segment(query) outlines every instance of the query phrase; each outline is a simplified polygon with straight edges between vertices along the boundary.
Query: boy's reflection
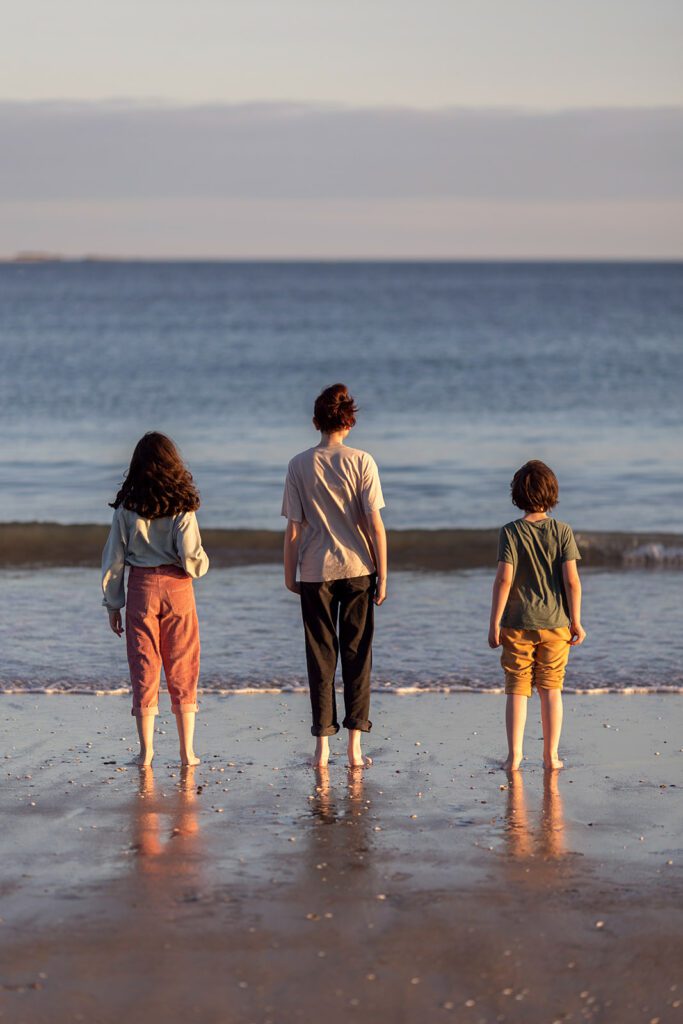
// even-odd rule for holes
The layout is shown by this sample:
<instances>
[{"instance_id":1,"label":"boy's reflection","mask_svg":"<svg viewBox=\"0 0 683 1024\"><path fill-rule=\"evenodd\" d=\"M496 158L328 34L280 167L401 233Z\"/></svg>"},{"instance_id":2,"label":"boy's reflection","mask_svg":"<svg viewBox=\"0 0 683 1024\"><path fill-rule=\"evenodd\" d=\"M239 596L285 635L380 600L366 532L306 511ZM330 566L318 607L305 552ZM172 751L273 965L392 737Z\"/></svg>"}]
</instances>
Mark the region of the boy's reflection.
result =
<instances>
[{"instance_id":1,"label":"boy's reflection","mask_svg":"<svg viewBox=\"0 0 683 1024\"><path fill-rule=\"evenodd\" d=\"M526 859L540 856L546 860L557 860L563 858L566 854L563 804L559 789L559 773L555 771L545 771L544 776L543 800L538 825L530 824L529 813L524 788L523 776L521 772L509 772L508 777L506 820L506 840L509 853L516 859Z\"/></svg>"}]
</instances>

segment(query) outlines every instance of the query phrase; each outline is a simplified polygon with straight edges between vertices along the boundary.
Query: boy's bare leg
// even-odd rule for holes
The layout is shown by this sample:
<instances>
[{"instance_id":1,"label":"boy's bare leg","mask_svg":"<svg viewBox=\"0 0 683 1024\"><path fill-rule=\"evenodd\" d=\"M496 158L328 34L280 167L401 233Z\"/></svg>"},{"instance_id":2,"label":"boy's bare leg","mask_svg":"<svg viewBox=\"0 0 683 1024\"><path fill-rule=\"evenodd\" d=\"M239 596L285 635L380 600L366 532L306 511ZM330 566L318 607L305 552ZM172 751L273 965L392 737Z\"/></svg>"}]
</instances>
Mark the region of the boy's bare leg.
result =
<instances>
[{"instance_id":1,"label":"boy's bare leg","mask_svg":"<svg viewBox=\"0 0 683 1024\"><path fill-rule=\"evenodd\" d=\"M193 743L196 713L192 711L190 712L177 712L175 716L179 739L180 749L180 757L182 765L187 766L196 765L200 763L200 759L194 754Z\"/></svg>"},{"instance_id":2,"label":"boy's bare leg","mask_svg":"<svg viewBox=\"0 0 683 1024\"><path fill-rule=\"evenodd\" d=\"M507 771L514 771L519 768L523 755L523 739L527 713L528 697L518 694L508 694L506 706L506 726L508 746L508 756L502 767Z\"/></svg>"},{"instance_id":3,"label":"boy's bare leg","mask_svg":"<svg viewBox=\"0 0 683 1024\"><path fill-rule=\"evenodd\" d=\"M136 714L135 716L140 746L140 752L136 760L139 766L143 767L151 765L154 754L153 743L155 715L144 715Z\"/></svg>"},{"instance_id":4,"label":"boy's bare leg","mask_svg":"<svg viewBox=\"0 0 683 1024\"><path fill-rule=\"evenodd\" d=\"M563 719L563 706L561 689L548 689L539 687L539 695L541 702L541 711L544 747L543 765L547 769L560 769L565 765L558 755L558 749Z\"/></svg>"},{"instance_id":5,"label":"boy's bare leg","mask_svg":"<svg viewBox=\"0 0 683 1024\"><path fill-rule=\"evenodd\" d=\"M329 758L329 740L327 736L317 737L315 753L310 763L313 768L323 768L327 767Z\"/></svg>"},{"instance_id":6,"label":"boy's bare leg","mask_svg":"<svg viewBox=\"0 0 683 1024\"><path fill-rule=\"evenodd\" d=\"M347 749L348 759L348 763L350 767L364 767L372 763L371 758L363 756L361 745L361 731L356 729L348 729L348 745Z\"/></svg>"}]
</instances>

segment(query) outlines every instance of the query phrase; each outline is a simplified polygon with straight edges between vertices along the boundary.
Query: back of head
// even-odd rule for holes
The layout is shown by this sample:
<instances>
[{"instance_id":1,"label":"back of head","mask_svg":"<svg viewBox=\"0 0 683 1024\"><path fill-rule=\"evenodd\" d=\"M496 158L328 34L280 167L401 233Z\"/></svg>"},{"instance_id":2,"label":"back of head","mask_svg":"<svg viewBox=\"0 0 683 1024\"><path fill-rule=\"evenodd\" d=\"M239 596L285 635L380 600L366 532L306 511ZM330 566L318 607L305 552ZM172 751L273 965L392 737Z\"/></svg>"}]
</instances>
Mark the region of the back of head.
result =
<instances>
[{"instance_id":1,"label":"back of head","mask_svg":"<svg viewBox=\"0 0 683 1024\"><path fill-rule=\"evenodd\" d=\"M127 474L112 506L116 509L121 505L145 518L154 519L195 510L200 506L199 494L194 484L192 475L186 467L178 450L170 438L160 432L148 432L137 442Z\"/></svg>"},{"instance_id":2,"label":"back of head","mask_svg":"<svg viewBox=\"0 0 683 1024\"><path fill-rule=\"evenodd\" d=\"M314 422L317 429L327 434L343 430L349 430L355 425L357 408L345 385L341 383L337 383L323 390L316 400L314 407Z\"/></svg>"},{"instance_id":3,"label":"back of head","mask_svg":"<svg viewBox=\"0 0 683 1024\"><path fill-rule=\"evenodd\" d=\"M511 483L511 495L512 503L523 511L531 513L537 513L549 511L559 503L559 487L557 479L554 473L546 464L539 460L531 460L523 465L515 474Z\"/></svg>"}]
</instances>

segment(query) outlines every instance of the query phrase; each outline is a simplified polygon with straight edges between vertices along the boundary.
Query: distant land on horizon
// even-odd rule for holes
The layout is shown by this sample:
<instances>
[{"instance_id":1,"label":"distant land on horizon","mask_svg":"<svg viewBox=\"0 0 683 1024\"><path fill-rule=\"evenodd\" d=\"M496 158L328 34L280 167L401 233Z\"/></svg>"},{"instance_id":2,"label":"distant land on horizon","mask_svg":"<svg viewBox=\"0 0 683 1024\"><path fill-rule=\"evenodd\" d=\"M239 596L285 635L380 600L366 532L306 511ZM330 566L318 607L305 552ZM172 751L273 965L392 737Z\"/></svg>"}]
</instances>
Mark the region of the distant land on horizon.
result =
<instances>
[{"instance_id":1,"label":"distant land on horizon","mask_svg":"<svg viewBox=\"0 0 683 1024\"><path fill-rule=\"evenodd\" d=\"M44 251L21 251L9 256L0 255L0 265L25 265L101 263L208 263L270 263L274 264L297 263L375 263L494 264L537 264L546 263L569 264L575 263L598 264L602 263L665 264L683 263L683 255L675 257L603 256L541 256L537 257L487 256L476 257L454 256L342 256L257 256L164 256L140 255L136 256L93 254L69 255Z\"/></svg>"}]
</instances>

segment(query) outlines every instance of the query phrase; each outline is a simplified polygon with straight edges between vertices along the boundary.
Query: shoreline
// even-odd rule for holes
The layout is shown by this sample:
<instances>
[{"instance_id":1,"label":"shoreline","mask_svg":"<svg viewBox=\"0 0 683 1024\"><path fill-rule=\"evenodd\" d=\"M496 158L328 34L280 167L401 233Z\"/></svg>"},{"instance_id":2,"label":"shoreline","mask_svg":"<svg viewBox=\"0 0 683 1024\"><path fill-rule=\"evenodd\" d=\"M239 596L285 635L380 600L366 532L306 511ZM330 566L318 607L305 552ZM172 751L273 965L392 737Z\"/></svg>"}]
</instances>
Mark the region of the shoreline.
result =
<instances>
[{"instance_id":1,"label":"shoreline","mask_svg":"<svg viewBox=\"0 0 683 1024\"><path fill-rule=\"evenodd\" d=\"M371 693L377 695L401 697L470 695L505 696L504 686L473 687L441 685L436 684L432 686L371 686ZM130 685L105 689L89 688L77 685L69 688L56 686L45 686L38 688L3 686L0 682L0 696L79 697L94 697L101 698L130 696ZM683 687L674 685L656 685L636 687L563 687L563 696L582 697L622 696L627 697L656 696L668 696L675 697L683 695ZM265 696L289 695L307 696L309 691L306 683L300 685L268 686L219 687L208 689L198 688L199 698L216 697ZM335 686L335 693L343 695L343 687Z\"/></svg>"}]
</instances>

